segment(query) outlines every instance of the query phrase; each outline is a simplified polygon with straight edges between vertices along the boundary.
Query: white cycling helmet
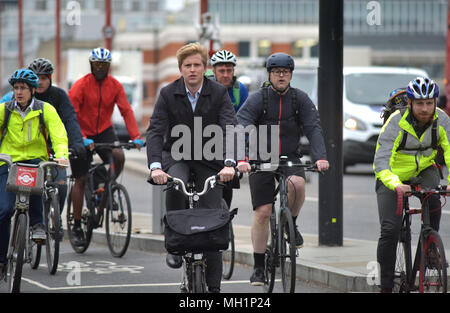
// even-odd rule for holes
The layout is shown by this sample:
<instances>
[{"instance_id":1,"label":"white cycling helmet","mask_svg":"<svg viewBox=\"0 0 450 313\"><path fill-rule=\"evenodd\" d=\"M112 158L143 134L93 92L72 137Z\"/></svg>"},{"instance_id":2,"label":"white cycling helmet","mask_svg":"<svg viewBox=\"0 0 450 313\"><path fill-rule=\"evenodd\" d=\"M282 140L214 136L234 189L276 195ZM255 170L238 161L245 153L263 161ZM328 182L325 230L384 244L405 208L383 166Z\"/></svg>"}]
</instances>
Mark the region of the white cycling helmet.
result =
<instances>
[{"instance_id":1,"label":"white cycling helmet","mask_svg":"<svg viewBox=\"0 0 450 313\"><path fill-rule=\"evenodd\" d=\"M96 48L91 51L89 59L90 62L104 62L111 63L111 59L112 60L110 51L108 49L99 47L100 48Z\"/></svg>"},{"instance_id":2,"label":"white cycling helmet","mask_svg":"<svg viewBox=\"0 0 450 313\"><path fill-rule=\"evenodd\" d=\"M217 51L211 58L211 65L214 66L219 63L232 63L234 67L237 63L237 59L236 57L232 52L225 50L220 50L222 51Z\"/></svg>"},{"instance_id":3,"label":"white cycling helmet","mask_svg":"<svg viewBox=\"0 0 450 313\"><path fill-rule=\"evenodd\" d=\"M407 96L411 99L431 99L439 97L439 89L437 84L432 80L426 77L418 77L413 80L408 84L407 89Z\"/></svg>"}]
</instances>

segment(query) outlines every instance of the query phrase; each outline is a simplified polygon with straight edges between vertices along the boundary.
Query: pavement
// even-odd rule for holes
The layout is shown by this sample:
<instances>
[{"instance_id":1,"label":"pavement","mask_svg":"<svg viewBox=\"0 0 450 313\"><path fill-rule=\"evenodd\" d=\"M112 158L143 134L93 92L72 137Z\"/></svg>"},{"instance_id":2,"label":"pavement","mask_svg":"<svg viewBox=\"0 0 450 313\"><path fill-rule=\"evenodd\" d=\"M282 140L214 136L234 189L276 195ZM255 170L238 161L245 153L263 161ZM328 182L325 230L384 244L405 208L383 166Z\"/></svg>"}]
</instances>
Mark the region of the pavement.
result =
<instances>
[{"instance_id":1,"label":"pavement","mask_svg":"<svg viewBox=\"0 0 450 313\"><path fill-rule=\"evenodd\" d=\"M298 279L311 282L329 287L341 292L378 292L374 277L377 269L376 260L377 241L372 241L344 238L342 246L327 246L319 245L318 234L302 234L304 241L304 246L298 250L298 256L296 262L296 271ZM165 253L163 234L155 234L152 230L152 214L133 213L132 221L133 230L130 248L147 251ZM235 237L236 262L253 266L253 251L251 243L250 226L233 224ZM149 171L146 165L146 152L126 151L126 168L144 177L148 176ZM93 238L94 242L105 243L104 232L96 230Z\"/></svg>"}]
</instances>

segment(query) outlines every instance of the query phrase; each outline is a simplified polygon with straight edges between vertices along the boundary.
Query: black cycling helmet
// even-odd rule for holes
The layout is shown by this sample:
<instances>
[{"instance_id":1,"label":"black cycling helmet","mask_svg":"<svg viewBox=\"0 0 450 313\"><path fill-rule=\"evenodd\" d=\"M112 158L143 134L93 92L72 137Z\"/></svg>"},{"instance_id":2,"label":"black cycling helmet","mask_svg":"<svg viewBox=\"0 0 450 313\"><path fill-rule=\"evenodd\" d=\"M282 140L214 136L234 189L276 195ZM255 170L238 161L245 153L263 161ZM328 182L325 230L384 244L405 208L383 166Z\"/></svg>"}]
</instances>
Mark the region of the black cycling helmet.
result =
<instances>
[{"instance_id":1,"label":"black cycling helmet","mask_svg":"<svg viewBox=\"0 0 450 313\"><path fill-rule=\"evenodd\" d=\"M36 75L50 75L52 74L54 70L53 65L48 59L42 58L37 58L30 64L28 68L33 71Z\"/></svg>"},{"instance_id":2,"label":"black cycling helmet","mask_svg":"<svg viewBox=\"0 0 450 313\"><path fill-rule=\"evenodd\" d=\"M284 53L274 53L267 58L266 65L267 71L270 72L272 68L282 67L283 68L287 68L291 70L291 73L294 69L294 62L293 58L289 55Z\"/></svg>"}]
</instances>

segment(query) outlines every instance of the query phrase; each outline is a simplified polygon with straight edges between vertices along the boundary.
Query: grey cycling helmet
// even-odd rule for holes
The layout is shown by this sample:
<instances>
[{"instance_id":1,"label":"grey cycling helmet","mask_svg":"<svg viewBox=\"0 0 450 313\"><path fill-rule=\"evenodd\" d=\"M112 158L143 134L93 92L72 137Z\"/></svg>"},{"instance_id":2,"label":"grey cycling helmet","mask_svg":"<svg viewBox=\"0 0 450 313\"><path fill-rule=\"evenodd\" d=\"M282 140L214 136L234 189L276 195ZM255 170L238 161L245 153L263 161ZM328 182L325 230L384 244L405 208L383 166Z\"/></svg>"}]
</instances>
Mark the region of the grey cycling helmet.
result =
<instances>
[{"instance_id":1,"label":"grey cycling helmet","mask_svg":"<svg viewBox=\"0 0 450 313\"><path fill-rule=\"evenodd\" d=\"M280 67L285 68L291 69L291 73L293 71L295 66L293 58L289 55L285 53L274 53L267 58L266 65L267 71L269 72L274 68Z\"/></svg>"},{"instance_id":2,"label":"grey cycling helmet","mask_svg":"<svg viewBox=\"0 0 450 313\"><path fill-rule=\"evenodd\" d=\"M28 68L33 71L36 75L50 75L52 74L54 70L53 65L48 59L42 58L38 58L34 60L30 64Z\"/></svg>"},{"instance_id":3,"label":"grey cycling helmet","mask_svg":"<svg viewBox=\"0 0 450 313\"><path fill-rule=\"evenodd\" d=\"M211 65L214 66L217 64L222 63L230 63L234 65L232 66L236 66L237 62L237 58L236 57L232 52L225 50L220 50L222 51L217 51L211 58Z\"/></svg>"}]
</instances>

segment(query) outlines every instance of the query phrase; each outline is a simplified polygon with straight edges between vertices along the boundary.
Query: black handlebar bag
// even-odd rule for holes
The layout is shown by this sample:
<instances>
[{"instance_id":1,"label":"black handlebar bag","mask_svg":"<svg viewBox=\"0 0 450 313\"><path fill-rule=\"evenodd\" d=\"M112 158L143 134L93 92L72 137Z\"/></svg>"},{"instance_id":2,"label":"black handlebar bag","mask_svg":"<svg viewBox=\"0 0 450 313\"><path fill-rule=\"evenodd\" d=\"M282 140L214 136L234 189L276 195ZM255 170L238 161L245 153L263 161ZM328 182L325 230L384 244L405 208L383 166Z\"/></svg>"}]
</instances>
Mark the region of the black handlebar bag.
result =
<instances>
[{"instance_id":1,"label":"black handlebar bag","mask_svg":"<svg viewBox=\"0 0 450 313\"><path fill-rule=\"evenodd\" d=\"M196 208L191 209L168 211L164 217L165 228L164 232L165 236L165 248L169 253L177 255L183 255L189 252L196 253L200 253L210 251L219 251L228 249L230 239L229 228L229 224L235 213L234 211L230 212L222 209L213 209Z\"/></svg>"}]
</instances>

